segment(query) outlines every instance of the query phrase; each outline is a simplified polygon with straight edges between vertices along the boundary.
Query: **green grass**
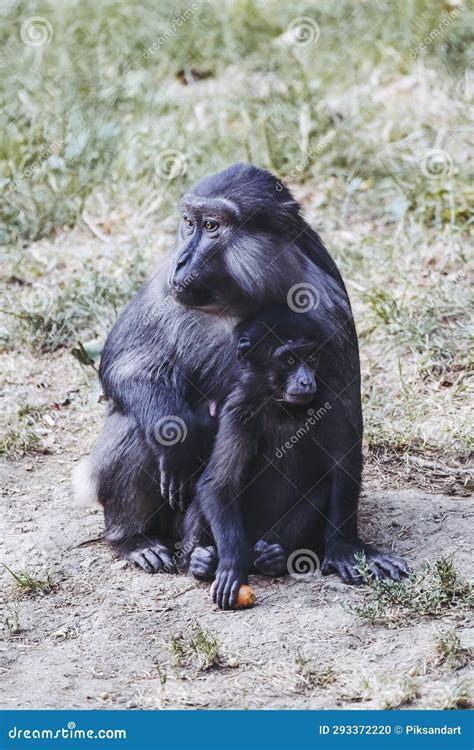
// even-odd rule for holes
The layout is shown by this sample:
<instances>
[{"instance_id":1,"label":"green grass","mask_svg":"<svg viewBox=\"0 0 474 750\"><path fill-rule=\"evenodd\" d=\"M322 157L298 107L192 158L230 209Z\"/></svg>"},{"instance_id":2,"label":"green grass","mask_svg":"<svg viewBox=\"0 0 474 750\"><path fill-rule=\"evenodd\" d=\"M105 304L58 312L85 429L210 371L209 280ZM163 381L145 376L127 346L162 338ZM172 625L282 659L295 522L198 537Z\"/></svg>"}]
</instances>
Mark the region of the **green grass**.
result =
<instances>
[{"instance_id":1,"label":"green grass","mask_svg":"<svg viewBox=\"0 0 474 750\"><path fill-rule=\"evenodd\" d=\"M9 421L9 427L0 438L0 456L12 458L17 458L27 455L43 454L48 453L48 449L45 445L41 438L41 434L36 428L41 425L43 417L50 411L50 407L44 404L35 404L23 403L17 409L16 415L12 415Z\"/></svg>"},{"instance_id":2,"label":"green grass","mask_svg":"<svg viewBox=\"0 0 474 750\"><path fill-rule=\"evenodd\" d=\"M440 558L434 563L427 563L416 573L409 578L399 582L374 578L363 556L359 556L358 566L364 581L369 587L368 591L362 593L365 599L362 603L350 608L359 616L373 625L384 625L388 627L399 627L407 625L417 619L428 617L454 616L470 611L474 606L474 592L470 583L464 580L456 569L451 557Z\"/></svg>"},{"instance_id":3,"label":"green grass","mask_svg":"<svg viewBox=\"0 0 474 750\"><path fill-rule=\"evenodd\" d=\"M11 458L19 458L26 455L43 454L45 451L42 445L39 435L31 428L23 426L17 429L9 429L3 434L0 440L0 455Z\"/></svg>"},{"instance_id":4,"label":"green grass","mask_svg":"<svg viewBox=\"0 0 474 750\"><path fill-rule=\"evenodd\" d=\"M3 563L0 563L5 570L10 574L13 579L14 585L23 595L33 595L49 593L54 587L54 580L51 574L47 571L42 577L25 569L17 572L13 571L10 567Z\"/></svg>"},{"instance_id":5,"label":"green grass","mask_svg":"<svg viewBox=\"0 0 474 750\"><path fill-rule=\"evenodd\" d=\"M385 710L395 710L413 704L416 699L420 697L420 691L419 682L414 676L406 675L399 680L397 685L390 691L383 694L381 701L381 708Z\"/></svg>"},{"instance_id":6,"label":"green grass","mask_svg":"<svg viewBox=\"0 0 474 750\"><path fill-rule=\"evenodd\" d=\"M214 667L220 666L222 661L220 650L221 644L217 635L203 628L199 623L195 623L192 633L186 635L180 632L173 634L170 640L170 652L172 661L175 667L181 668L186 667L192 667L199 671L206 671Z\"/></svg>"},{"instance_id":7,"label":"green grass","mask_svg":"<svg viewBox=\"0 0 474 750\"><path fill-rule=\"evenodd\" d=\"M369 94L377 91L373 79L389 84L395 78L413 73L418 61L410 59L410 50L439 22L447 6L422 2L359 4L338 0L327 7L311 8L304 2L275 4L270 15L258 0L236 0L222 4L196 3L197 10L162 44L159 38L190 5L176 2L172 7L128 4L117 0L97 4L87 0L79 6L49 5L44 9L47 42L35 48L23 43L20 30L35 8L29 2L10 2L3 11L4 74L2 87L4 140L1 152L7 189L2 202L3 233L6 237L34 239L77 221L87 198L98 186L116 195L124 190L139 202L150 189L166 189L170 194L163 207L166 212L178 191L190 181L229 160L249 159L284 176L303 163L297 174L300 180L334 173L348 180L354 194L358 178L371 178L383 196L406 195L409 210L429 222L451 222L450 200L453 184L434 182L420 171L418 151L432 147L439 124L438 114L427 111L423 122L413 122L409 109L391 121ZM465 71L469 36L469 10L452 19L448 31L433 42L422 59L432 71L442 74L446 96L457 94L451 111L443 112L446 131L452 122L460 125L465 114L459 111L459 82ZM187 170L165 185L153 166L156 155L168 148L180 150L186 159ZM295 45L284 36L293 18L313 18L321 30L316 45ZM454 159L463 144L463 133L449 133L442 146ZM178 74L196 69L206 72L211 78L182 86ZM324 135L336 132L318 159L311 156ZM466 221L464 200L457 196L454 220ZM381 143L381 115L388 130ZM159 44L158 51L146 54L152 43Z\"/></svg>"},{"instance_id":8,"label":"green grass","mask_svg":"<svg viewBox=\"0 0 474 750\"><path fill-rule=\"evenodd\" d=\"M466 679L462 679L455 683L451 688L446 691L443 703L442 708L446 710L450 710L467 709L472 708L473 704L472 684Z\"/></svg>"},{"instance_id":9,"label":"green grass","mask_svg":"<svg viewBox=\"0 0 474 750\"><path fill-rule=\"evenodd\" d=\"M38 293L34 295L35 285L16 287L6 298L4 312L10 320L10 346L16 346L20 343L26 343L31 349L43 352L51 352L78 341L79 333L87 331L90 338L104 337L120 310L144 281L146 274L143 260L138 253L132 260L124 259L120 270L112 268L107 275L98 271L91 262L83 264L80 273L63 281L59 281L54 290L43 290L43 284Z\"/></svg>"},{"instance_id":10,"label":"green grass","mask_svg":"<svg viewBox=\"0 0 474 750\"><path fill-rule=\"evenodd\" d=\"M304 692L327 687L336 681L337 677L336 673L330 664L316 664L312 663L303 656L298 649L295 655L295 663L298 680L298 688Z\"/></svg>"},{"instance_id":11,"label":"green grass","mask_svg":"<svg viewBox=\"0 0 474 750\"><path fill-rule=\"evenodd\" d=\"M473 195L468 116L473 90L473 10L447 2L402 1L310 3L302 1L273 3L271 13L261 0L159 4L85 0L77 5L9 1L0 9L0 39L3 44L0 90L0 237L5 245L0 341L9 351L26 347L42 355L67 347L84 364L87 359L79 347L97 349L119 310L141 284L163 249L173 243L177 198L191 182L234 161L249 160L276 173L294 188L311 222L319 229L341 268L353 302L361 343L367 446L372 449L436 451L463 459L473 447L467 388L472 367L472 294L468 280ZM37 47L25 43L25 23L33 16L43 16L47 42ZM287 31L293 21L304 16L315 41L298 45ZM412 51L441 24L442 30L420 54Z\"/></svg>"},{"instance_id":12,"label":"green grass","mask_svg":"<svg viewBox=\"0 0 474 750\"><path fill-rule=\"evenodd\" d=\"M467 648L462 644L458 632L453 628L436 632L434 637L437 655L437 663L444 666L450 670L457 670L463 667L471 661L473 654L472 649Z\"/></svg>"}]
</instances>

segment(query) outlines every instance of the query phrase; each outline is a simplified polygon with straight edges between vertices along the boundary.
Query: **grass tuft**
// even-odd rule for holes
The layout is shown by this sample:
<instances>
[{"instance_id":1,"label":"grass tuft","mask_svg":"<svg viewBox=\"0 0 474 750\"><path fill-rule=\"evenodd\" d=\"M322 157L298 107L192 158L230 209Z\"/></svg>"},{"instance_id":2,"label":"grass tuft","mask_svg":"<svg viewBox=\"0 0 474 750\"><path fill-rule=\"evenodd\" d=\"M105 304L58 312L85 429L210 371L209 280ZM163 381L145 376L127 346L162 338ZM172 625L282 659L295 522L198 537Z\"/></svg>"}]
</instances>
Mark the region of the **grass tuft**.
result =
<instances>
[{"instance_id":1,"label":"grass tuft","mask_svg":"<svg viewBox=\"0 0 474 750\"><path fill-rule=\"evenodd\" d=\"M434 564L428 563L418 572L405 581L395 581L375 578L371 572L364 555L358 555L358 566L364 581L368 586L368 591L364 593L366 601L350 608L358 615L372 624L384 625L390 627L400 627L408 624L419 618L447 616L465 612L474 606L474 593L471 584L463 579L455 568L451 557L440 558Z\"/></svg>"},{"instance_id":2,"label":"grass tuft","mask_svg":"<svg viewBox=\"0 0 474 750\"><path fill-rule=\"evenodd\" d=\"M311 691L317 688L323 688L328 686L336 681L336 674L332 666L328 664L324 665L316 665L308 661L298 649L295 656L295 663L299 687L304 691Z\"/></svg>"},{"instance_id":3,"label":"grass tuft","mask_svg":"<svg viewBox=\"0 0 474 750\"><path fill-rule=\"evenodd\" d=\"M452 629L436 632L434 636L437 655L437 664L445 666L449 670L457 670L467 665L472 659L473 654L472 650L463 646L459 635L453 627Z\"/></svg>"},{"instance_id":4,"label":"grass tuft","mask_svg":"<svg viewBox=\"0 0 474 750\"><path fill-rule=\"evenodd\" d=\"M413 704L416 699L420 697L420 689L418 679L409 675L405 675L400 681L397 687L389 691L382 696L381 707L385 710L395 710Z\"/></svg>"},{"instance_id":5,"label":"grass tuft","mask_svg":"<svg viewBox=\"0 0 474 750\"><path fill-rule=\"evenodd\" d=\"M17 408L16 418L11 419L13 424L10 428L0 440L0 454L11 459L19 459L26 455L41 455L49 453L49 449L42 440L40 431L38 430L44 417L49 412L49 406L42 404L35 404L23 403Z\"/></svg>"},{"instance_id":6,"label":"grass tuft","mask_svg":"<svg viewBox=\"0 0 474 750\"><path fill-rule=\"evenodd\" d=\"M15 586L23 595L41 595L51 592L55 587L55 583L51 574L47 572L41 577L26 570L15 572L10 567L3 563L0 563L5 570L12 576Z\"/></svg>"},{"instance_id":7,"label":"grass tuft","mask_svg":"<svg viewBox=\"0 0 474 750\"><path fill-rule=\"evenodd\" d=\"M83 264L81 272L68 279L59 280L54 292L47 288L32 296L31 288L35 285L23 286L13 294L7 295L3 311L5 318L10 344L16 346L23 344L32 350L43 353L53 352L62 347L71 345L78 341L81 333L86 331L89 338L104 337L120 310L144 281L146 273L146 265L143 258L138 253L131 261L124 258L118 272L108 274L98 270L92 262Z\"/></svg>"},{"instance_id":8,"label":"grass tuft","mask_svg":"<svg viewBox=\"0 0 474 750\"><path fill-rule=\"evenodd\" d=\"M472 685L466 678L457 682L446 691L442 707L443 709L448 710L469 709L473 707Z\"/></svg>"},{"instance_id":9,"label":"grass tuft","mask_svg":"<svg viewBox=\"0 0 474 750\"><path fill-rule=\"evenodd\" d=\"M12 459L17 459L26 455L43 454L45 450L41 443L39 435L31 428L27 426L16 430L12 429L7 431L4 436L0 439L0 455Z\"/></svg>"},{"instance_id":10,"label":"grass tuft","mask_svg":"<svg viewBox=\"0 0 474 750\"><path fill-rule=\"evenodd\" d=\"M192 635L186 636L180 632L172 635L170 642L170 650L173 663L178 667L193 667L199 671L207 671L222 664L222 659L220 651L221 644L217 635L205 629L198 623L196 623Z\"/></svg>"}]
</instances>

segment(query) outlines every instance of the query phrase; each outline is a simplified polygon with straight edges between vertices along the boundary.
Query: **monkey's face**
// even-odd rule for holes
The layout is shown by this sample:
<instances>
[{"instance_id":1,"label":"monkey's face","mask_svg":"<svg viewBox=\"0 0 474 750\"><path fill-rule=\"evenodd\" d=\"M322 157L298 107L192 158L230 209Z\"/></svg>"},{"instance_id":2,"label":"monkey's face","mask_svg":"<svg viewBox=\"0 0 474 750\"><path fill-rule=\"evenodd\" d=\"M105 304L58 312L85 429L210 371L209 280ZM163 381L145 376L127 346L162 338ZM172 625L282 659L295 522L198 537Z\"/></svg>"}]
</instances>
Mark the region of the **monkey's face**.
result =
<instances>
[{"instance_id":1,"label":"monkey's face","mask_svg":"<svg viewBox=\"0 0 474 750\"><path fill-rule=\"evenodd\" d=\"M268 199L264 194L263 198L252 198L241 194L237 197L216 197L191 193L184 196L181 205L182 214L176 254L169 277L171 291L176 301L185 306L213 313L227 312L232 315L243 316L257 310L261 305L285 298L294 275L298 280L304 277L303 261L291 247L291 243L278 226L276 218L263 211L262 207ZM274 208L275 217L280 215Z\"/></svg>"},{"instance_id":2,"label":"monkey's face","mask_svg":"<svg viewBox=\"0 0 474 750\"><path fill-rule=\"evenodd\" d=\"M226 249L234 239L238 220L237 209L232 203L223 199L199 198L195 196L187 196L182 203L182 218L179 232L178 251L169 277L169 281L174 298L182 305L213 313L217 313L227 309L233 310L244 302L244 295L235 279L226 267L225 256Z\"/></svg>"},{"instance_id":3,"label":"monkey's face","mask_svg":"<svg viewBox=\"0 0 474 750\"><path fill-rule=\"evenodd\" d=\"M272 397L275 401L291 405L308 405L315 396L317 388L315 375L318 361L318 356L315 343L302 340L289 341L285 343L280 342L275 346L269 347L267 342L253 342L246 336L240 338L238 344L239 358L245 358L248 367L255 380L255 390L263 389L265 398Z\"/></svg>"},{"instance_id":4,"label":"monkey's face","mask_svg":"<svg viewBox=\"0 0 474 750\"><path fill-rule=\"evenodd\" d=\"M274 400L289 404L304 405L312 401L316 393L316 385L315 370L317 362L317 356L313 351L313 347L307 344L294 342L295 344L284 344L280 346L273 352L269 371L272 377L272 383L275 387Z\"/></svg>"}]
</instances>

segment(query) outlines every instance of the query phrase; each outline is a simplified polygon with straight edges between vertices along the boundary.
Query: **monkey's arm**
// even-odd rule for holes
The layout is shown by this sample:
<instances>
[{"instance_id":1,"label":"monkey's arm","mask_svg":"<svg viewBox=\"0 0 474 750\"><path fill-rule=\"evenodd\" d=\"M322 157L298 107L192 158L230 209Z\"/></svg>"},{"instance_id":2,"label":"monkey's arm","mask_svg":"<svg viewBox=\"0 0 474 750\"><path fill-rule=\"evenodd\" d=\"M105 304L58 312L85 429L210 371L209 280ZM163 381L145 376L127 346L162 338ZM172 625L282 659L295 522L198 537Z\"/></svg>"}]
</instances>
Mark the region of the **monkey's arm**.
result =
<instances>
[{"instance_id":1,"label":"monkey's arm","mask_svg":"<svg viewBox=\"0 0 474 750\"><path fill-rule=\"evenodd\" d=\"M197 501L200 505L210 526L218 552L218 563L212 600L222 609L228 609L235 606L240 586L248 581L248 573L250 561L248 545L243 527L240 504L255 453L256 439L255 431L251 421L245 422L243 418L240 397L227 401L219 418L219 427L215 445L208 467L199 484Z\"/></svg>"},{"instance_id":2,"label":"monkey's arm","mask_svg":"<svg viewBox=\"0 0 474 750\"><path fill-rule=\"evenodd\" d=\"M382 578L386 576L395 580L400 580L401 576L408 574L408 568L404 560L394 555L385 553L362 541L358 535L357 516L358 502L360 490L362 464L361 441L360 438L345 454L336 459L331 478L331 488L326 526L324 558L321 569L324 575L330 572L336 572L345 583L360 584L362 580L356 555L363 554L370 570L375 577Z\"/></svg>"},{"instance_id":3,"label":"monkey's arm","mask_svg":"<svg viewBox=\"0 0 474 750\"><path fill-rule=\"evenodd\" d=\"M133 417L141 428L149 446L156 456L160 475L161 495L175 508L184 509L193 493L195 479L204 462L209 458L216 427L216 420L210 417L207 403L195 409L186 400L188 384L184 374L163 357L166 336L158 326L136 321L140 303L134 300L119 318L108 337L102 355L99 373L105 395L112 400L115 408ZM136 332L133 325L135 320Z\"/></svg>"},{"instance_id":4,"label":"monkey's arm","mask_svg":"<svg viewBox=\"0 0 474 750\"><path fill-rule=\"evenodd\" d=\"M357 512L361 481L362 462L361 443L360 439L356 439L355 445L343 455L334 457L331 475L331 487L328 514L328 523L326 529L326 544L331 546L346 542L351 543L357 541L358 537L357 522Z\"/></svg>"}]
</instances>

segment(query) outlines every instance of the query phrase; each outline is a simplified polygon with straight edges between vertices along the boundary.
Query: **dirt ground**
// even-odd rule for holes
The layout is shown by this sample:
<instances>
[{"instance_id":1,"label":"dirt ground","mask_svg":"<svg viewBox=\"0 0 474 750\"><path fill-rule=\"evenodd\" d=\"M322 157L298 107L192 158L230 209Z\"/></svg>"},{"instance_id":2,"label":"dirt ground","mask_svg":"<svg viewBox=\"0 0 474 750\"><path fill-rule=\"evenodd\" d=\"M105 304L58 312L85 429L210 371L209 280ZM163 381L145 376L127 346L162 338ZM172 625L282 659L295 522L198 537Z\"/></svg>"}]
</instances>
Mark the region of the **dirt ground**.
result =
<instances>
[{"instance_id":1,"label":"dirt ground","mask_svg":"<svg viewBox=\"0 0 474 750\"><path fill-rule=\"evenodd\" d=\"M48 593L20 594L6 568L0 574L0 708L381 708L405 693L407 680L416 680L417 687L409 705L415 708L442 708L470 670L468 666L450 673L436 663L434 633L442 626L456 627L465 647L474 643L474 629L465 616L416 622L396 629L367 624L349 609L367 597L367 589L346 587L333 576L303 580L253 578L259 604L251 611L228 613L219 611L209 602L207 586L181 575L149 575L114 558L101 542L78 546L101 535L102 510L73 504L69 481L73 466L92 444L100 427L104 404L88 405L83 371L70 354L63 352L45 360L26 355L5 361L8 398L55 404L40 432L47 453L8 461L3 468L1 514L0 560L13 571L28 570L39 577L51 574L54 586ZM465 496L432 494L414 487L389 489L383 478L370 466L361 503L361 527L364 537L405 556L415 571L422 563L453 553L457 569L467 578L473 571L469 543L469 518L473 510ZM171 646L192 637L199 626L219 640L218 664L205 670L198 661L177 665ZM302 661L314 669L317 677L307 680L299 667Z\"/></svg>"}]
</instances>

